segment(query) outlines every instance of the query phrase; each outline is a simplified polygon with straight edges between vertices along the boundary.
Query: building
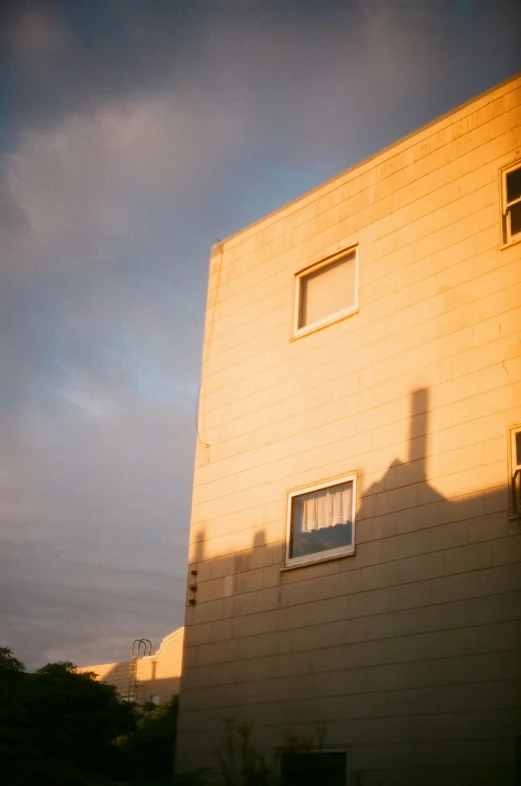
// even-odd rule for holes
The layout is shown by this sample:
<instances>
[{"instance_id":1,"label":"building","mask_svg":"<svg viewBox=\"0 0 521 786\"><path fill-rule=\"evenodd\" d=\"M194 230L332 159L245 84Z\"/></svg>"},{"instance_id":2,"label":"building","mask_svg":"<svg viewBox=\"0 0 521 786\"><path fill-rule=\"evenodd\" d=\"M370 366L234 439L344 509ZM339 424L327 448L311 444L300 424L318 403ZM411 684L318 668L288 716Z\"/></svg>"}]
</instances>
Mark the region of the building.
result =
<instances>
[{"instance_id":1,"label":"building","mask_svg":"<svg viewBox=\"0 0 521 786\"><path fill-rule=\"evenodd\" d=\"M521 83L520 74L388 148L216 246L211 255L190 540L189 573L177 757L179 771L213 761L225 718L252 722L258 747L269 752L289 733L311 735L316 722L326 724L326 747L341 754L349 783L371 786L434 784L514 784L521 731Z\"/></svg>"},{"instance_id":2,"label":"building","mask_svg":"<svg viewBox=\"0 0 521 786\"><path fill-rule=\"evenodd\" d=\"M142 656L144 649L140 648L138 658L130 658L126 661L80 667L79 672L93 672L97 675L98 679L116 687L121 697L136 699L138 703L152 702L156 704L163 704L179 692L182 662L184 627L176 630L163 639L156 653ZM134 646L134 651L138 655L138 649Z\"/></svg>"}]
</instances>

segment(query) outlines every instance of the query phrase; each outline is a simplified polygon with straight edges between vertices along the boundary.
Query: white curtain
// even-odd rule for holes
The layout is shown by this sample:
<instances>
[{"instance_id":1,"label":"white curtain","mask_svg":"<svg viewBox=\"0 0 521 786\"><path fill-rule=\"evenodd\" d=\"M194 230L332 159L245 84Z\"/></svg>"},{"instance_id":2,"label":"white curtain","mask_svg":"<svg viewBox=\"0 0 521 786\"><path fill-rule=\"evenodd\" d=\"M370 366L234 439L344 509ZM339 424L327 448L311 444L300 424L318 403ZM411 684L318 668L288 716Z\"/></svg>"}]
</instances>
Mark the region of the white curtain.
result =
<instances>
[{"instance_id":1,"label":"white curtain","mask_svg":"<svg viewBox=\"0 0 521 786\"><path fill-rule=\"evenodd\" d=\"M296 531L309 532L338 524L345 524L352 521L352 482L343 484L314 492L295 498L295 519Z\"/></svg>"}]
</instances>

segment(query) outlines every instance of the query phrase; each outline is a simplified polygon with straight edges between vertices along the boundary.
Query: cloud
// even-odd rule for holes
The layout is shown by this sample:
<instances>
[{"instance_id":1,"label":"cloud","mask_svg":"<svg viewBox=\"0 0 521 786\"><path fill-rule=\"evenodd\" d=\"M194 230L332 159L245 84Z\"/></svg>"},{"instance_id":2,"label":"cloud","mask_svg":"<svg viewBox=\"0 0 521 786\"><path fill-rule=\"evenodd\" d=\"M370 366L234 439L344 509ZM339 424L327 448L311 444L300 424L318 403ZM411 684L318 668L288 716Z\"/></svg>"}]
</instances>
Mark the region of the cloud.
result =
<instances>
[{"instance_id":1,"label":"cloud","mask_svg":"<svg viewBox=\"0 0 521 786\"><path fill-rule=\"evenodd\" d=\"M72 44L72 40L66 25L55 9L50 4L38 3L33 5L20 3L6 28L6 38L11 56L22 70L39 68L50 60L64 54Z\"/></svg>"},{"instance_id":2,"label":"cloud","mask_svg":"<svg viewBox=\"0 0 521 786\"><path fill-rule=\"evenodd\" d=\"M123 653L138 633L157 640L182 623L191 467L187 458L194 441L193 400L187 396L167 408L147 407L136 397L104 393L102 400L98 389L95 401L82 399L54 413L26 407L14 420L14 428L2 443L0 465L5 469L1 479L0 622L5 644L12 646L30 665L39 665L59 650L60 657L85 662L89 651L96 660L122 656L108 651L105 632L125 643ZM81 657L86 641L91 645Z\"/></svg>"},{"instance_id":3,"label":"cloud","mask_svg":"<svg viewBox=\"0 0 521 786\"><path fill-rule=\"evenodd\" d=\"M12 252L2 273L9 284L0 296L0 357L5 376L0 392L3 409L0 466L3 470L0 512L2 627L15 650L32 666L57 655L80 661L122 657L137 633L157 639L182 623L191 477L195 436L195 410L207 256L206 246L197 268L183 269L185 236L178 237L162 216L154 230L152 213L182 210L184 202L197 188L198 139L191 111L164 97L131 102L124 100L59 119L54 125L20 132L16 146L4 160L4 188L24 220L10 227ZM154 603L144 597L156 586ZM203 163L207 175L212 169L212 160ZM223 134L223 147L233 143ZM107 651L118 643L119 653Z\"/></svg>"},{"instance_id":4,"label":"cloud","mask_svg":"<svg viewBox=\"0 0 521 786\"><path fill-rule=\"evenodd\" d=\"M210 179L218 177L224 166L246 137L240 118L230 116L215 103L193 99L188 95L115 101L62 118L51 127L21 130L14 148L4 159L3 199L11 205L12 222L11 263L18 269L29 264L38 275L49 275L61 270L77 270L83 265L96 266L113 261L104 254L113 250L113 244L137 232L136 217L138 213L142 235L149 229L147 212L161 205L162 200L168 200L168 211L175 222L175 213ZM208 145L208 128L212 129L213 143Z\"/></svg>"},{"instance_id":5,"label":"cloud","mask_svg":"<svg viewBox=\"0 0 521 786\"><path fill-rule=\"evenodd\" d=\"M158 646L162 637L179 624L172 602L172 596L183 591L184 577L176 576L158 560L152 572L144 564L121 567L89 561L60 560L59 556L44 549L25 545L23 550L0 555L0 592L3 598L1 616L5 645L15 647L19 657L32 669L52 660L71 660L79 665L126 657L134 638L144 635L152 639L154 646Z\"/></svg>"},{"instance_id":6,"label":"cloud","mask_svg":"<svg viewBox=\"0 0 521 786\"><path fill-rule=\"evenodd\" d=\"M0 100L5 132L0 150L0 230L3 253L0 295L0 596L2 600L0 626L18 655L36 666L51 656L93 662L123 657L137 634L157 640L182 622L195 421L208 257L211 244L521 68L517 34L520 11L514 0L483 0L478 7L457 1L355 0L289 2L112 0L104 3L43 1L1 5L5 74L0 81ZM492 64L481 56L490 40L499 41Z\"/></svg>"}]
</instances>

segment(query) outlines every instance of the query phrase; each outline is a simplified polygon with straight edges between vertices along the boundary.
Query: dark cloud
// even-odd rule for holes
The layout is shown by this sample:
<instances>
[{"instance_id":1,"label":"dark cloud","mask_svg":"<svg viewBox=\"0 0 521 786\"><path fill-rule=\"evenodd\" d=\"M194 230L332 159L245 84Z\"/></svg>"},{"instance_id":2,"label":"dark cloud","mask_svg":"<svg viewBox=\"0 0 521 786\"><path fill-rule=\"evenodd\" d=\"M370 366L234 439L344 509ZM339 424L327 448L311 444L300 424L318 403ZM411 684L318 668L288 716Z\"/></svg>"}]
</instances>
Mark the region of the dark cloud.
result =
<instances>
[{"instance_id":1,"label":"dark cloud","mask_svg":"<svg viewBox=\"0 0 521 786\"><path fill-rule=\"evenodd\" d=\"M122 567L108 562L62 560L60 556L38 546L24 544L23 549L0 556L0 591L4 600L2 604L3 630L7 630L18 642L17 652L21 659L34 665L47 660L68 658L79 665L95 664L104 656L108 660L126 657L134 637L148 636L158 645L162 637L178 624L171 600L184 587L184 576L173 574L169 566L162 564L159 552L145 552L143 559L152 558L156 567L153 571L133 562ZM71 571L75 578L71 583Z\"/></svg>"},{"instance_id":2,"label":"dark cloud","mask_svg":"<svg viewBox=\"0 0 521 786\"><path fill-rule=\"evenodd\" d=\"M208 252L212 243L521 69L519 42L521 11L518 0L332 0L175 0L18 1L1 5L0 113L4 131L0 148L0 227L2 251L0 298L0 598L0 630L19 656L36 665L52 657L105 661L124 657L134 636L146 635L155 641L183 622L185 567Z\"/></svg>"},{"instance_id":3,"label":"dark cloud","mask_svg":"<svg viewBox=\"0 0 521 786\"><path fill-rule=\"evenodd\" d=\"M62 113L76 112L125 95L130 98L161 94L176 95L183 89L230 104L262 113L264 131L269 117L300 106L307 116L314 114L314 101L319 100L318 112L328 100L328 92L316 89L325 79L344 100L350 97L341 88L354 82L373 108L379 100L391 100L383 86L394 80L393 89L402 94L411 80L429 85L429 72L442 81L448 107L453 105L452 93L475 80L479 90L484 78L496 83L519 55L517 42L521 13L517 0L481 0L477 4L458 0L336 0L326 3L310 0L263 0L259 2L220 0L165 1L154 0L79 0L75 2L43 1L6 4L2 27L9 65L7 82L13 89L13 119L44 123ZM313 101L302 101L306 94Z\"/></svg>"}]
</instances>

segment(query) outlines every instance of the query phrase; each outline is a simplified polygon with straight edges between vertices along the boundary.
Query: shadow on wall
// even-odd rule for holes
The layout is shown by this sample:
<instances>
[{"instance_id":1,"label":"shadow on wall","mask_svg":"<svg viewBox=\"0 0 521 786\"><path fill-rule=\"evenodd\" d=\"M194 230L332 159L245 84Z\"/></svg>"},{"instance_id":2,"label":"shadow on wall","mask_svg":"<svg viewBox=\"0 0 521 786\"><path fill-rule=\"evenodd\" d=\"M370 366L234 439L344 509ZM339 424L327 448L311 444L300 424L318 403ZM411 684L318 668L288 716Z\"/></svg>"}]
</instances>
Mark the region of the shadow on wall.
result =
<instances>
[{"instance_id":1,"label":"shadow on wall","mask_svg":"<svg viewBox=\"0 0 521 786\"><path fill-rule=\"evenodd\" d=\"M266 545L263 530L255 531L251 550L216 558L205 558L204 530L198 534L191 570L197 570L196 604L187 608L184 658L177 749L179 771L207 763L214 766L213 754L221 739L223 717L253 722L260 747L268 751L281 743L287 733L311 734L317 722L327 724L327 746L350 749L350 768L365 775L364 784L514 784L514 740L521 732L521 543L519 523L508 519L507 489L503 486L447 499L427 481L429 393L424 389L412 393L407 461L393 461L381 479L364 491L357 515L356 555L283 571L283 545Z\"/></svg>"},{"instance_id":2,"label":"shadow on wall","mask_svg":"<svg viewBox=\"0 0 521 786\"><path fill-rule=\"evenodd\" d=\"M137 665L136 682L136 690L137 702L141 704L150 701L162 704L166 702L174 695L179 693L182 662L184 628L180 628L172 633L163 640L157 652L149 656L139 658ZM83 672L91 671L97 674L98 679L115 687L123 698L129 696L129 686L131 674L130 665L130 660L120 662L82 667L77 670Z\"/></svg>"}]
</instances>

